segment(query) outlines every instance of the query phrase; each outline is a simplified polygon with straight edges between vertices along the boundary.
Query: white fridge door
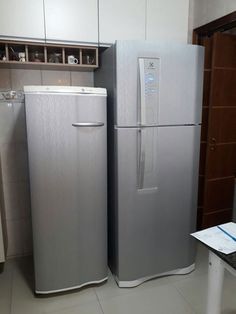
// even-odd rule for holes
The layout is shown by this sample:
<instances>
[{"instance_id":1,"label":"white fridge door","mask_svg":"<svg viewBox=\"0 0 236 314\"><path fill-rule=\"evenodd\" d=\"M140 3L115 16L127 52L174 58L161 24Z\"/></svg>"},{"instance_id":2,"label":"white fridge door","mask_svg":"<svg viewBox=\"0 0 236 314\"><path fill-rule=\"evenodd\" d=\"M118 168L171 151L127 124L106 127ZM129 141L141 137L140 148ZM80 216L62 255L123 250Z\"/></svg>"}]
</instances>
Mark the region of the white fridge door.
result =
<instances>
[{"instance_id":1,"label":"white fridge door","mask_svg":"<svg viewBox=\"0 0 236 314\"><path fill-rule=\"evenodd\" d=\"M105 279L107 275L106 218L107 189L106 168L106 97L85 95L72 95L60 94L34 94L26 95L26 109L28 142L31 194L33 237L36 284L36 293L47 293L60 291L82 286L91 282L99 282Z\"/></svg>"},{"instance_id":2,"label":"white fridge door","mask_svg":"<svg viewBox=\"0 0 236 314\"><path fill-rule=\"evenodd\" d=\"M144 41L118 41L116 44L116 95L117 95L115 112L117 126L135 126L139 124L148 125L152 124L161 125L173 125L196 124L201 123L202 84L204 51L202 47L190 45L152 42Z\"/></svg>"}]
</instances>

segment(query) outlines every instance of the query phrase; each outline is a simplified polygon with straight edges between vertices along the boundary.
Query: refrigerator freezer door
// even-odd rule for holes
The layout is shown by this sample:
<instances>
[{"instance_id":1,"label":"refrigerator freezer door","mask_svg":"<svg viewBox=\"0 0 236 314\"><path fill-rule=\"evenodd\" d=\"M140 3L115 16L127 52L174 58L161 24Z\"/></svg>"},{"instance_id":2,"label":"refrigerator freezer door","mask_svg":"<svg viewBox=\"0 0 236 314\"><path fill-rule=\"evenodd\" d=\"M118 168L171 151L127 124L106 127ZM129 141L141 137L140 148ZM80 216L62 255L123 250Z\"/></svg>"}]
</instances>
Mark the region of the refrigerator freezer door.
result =
<instances>
[{"instance_id":1,"label":"refrigerator freezer door","mask_svg":"<svg viewBox=\"0 0 236 314\"><path fill-rule=\"evenodd\" d=\"M115 124L119 127L137 126L139 124L144 122L145 124L172 125L197 124L201 122L202 87L203 69L204 49L198 46L168 43L163 43L143 41L117 41L116 46L116 91ZM157 71L148 71L148 61L156 60L156 64L153 64ZM144 120L144 113L149 111L148 107L152 109L153 115L146 115L145 120L142 121L142 114ZM148 93L153 97L144 97L144 92ZM146 110L140 105L145 103ZM142 74L142 68L144 69L146 75ZM153 83L153 86L148 86L148 83ZM154 76L150 73L154 72ZM156 102L155 107L153 102Z\"/></svg>"},{"instance_id":2,"label":"refrigerator freezer door","mask_svg":"<svg viewBox=\"0 0 236 314\"><path fill-rule=\"evenodd\" d=\"M139 130L132 128L121 128L116 130L116 170L115 183L117 187L117 200L114 206L117 218L116 236L115 234L117 248L113 263L116 267L116 275L119 281L133 281L143 277L154 276L164 272L186 267L194 263L195 250L190 234L195 228L195 222L197 202L197 182L200 132L200 127L194 126L187 126L183 127L168 127L148 128L147 131L152 130L154 138L157 142L157 147L143 150L149 154L153 153L153 161L149 161L144 171L144 178L147 172L148 177L147 186L140 189L137 185L139 157L137 153L139 142L138 138ZM150 182L152 176L154 181Z\"/></svg>"},{"instance_id":3,"label":"refrigerator freezer door","mask_svg":"<svg viewBox=\"0 0 236 314\"><path fill-rule=\"evenodd\" d=\"M107 278L107 270L106 199L106 97L102 96L53 94L28 94L26 98L26 107L28 142L31 191L33 235L36 285L36 292L41 293L57 292L82 286L91 282L99 282ZM89 125L83 126L87 123L100 123L100 125Z\"/></svg>"}]
</instances>

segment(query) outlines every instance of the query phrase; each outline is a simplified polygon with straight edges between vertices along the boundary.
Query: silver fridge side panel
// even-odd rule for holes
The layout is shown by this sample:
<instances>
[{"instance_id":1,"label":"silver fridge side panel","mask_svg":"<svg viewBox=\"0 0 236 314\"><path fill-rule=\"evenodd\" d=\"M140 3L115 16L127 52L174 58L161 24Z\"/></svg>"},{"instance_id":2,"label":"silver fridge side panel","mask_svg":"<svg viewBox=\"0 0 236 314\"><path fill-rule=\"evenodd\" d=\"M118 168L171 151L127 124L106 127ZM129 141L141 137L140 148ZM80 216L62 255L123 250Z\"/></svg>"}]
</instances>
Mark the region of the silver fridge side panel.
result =
<instances>
[{"instance_id":1,"label":"silver fridge side panel","mask_svg":"<svg viewBox=\"0 0 236 314\"><path fill-rule=\"evenodd\" d=\"M188 45L172 43L167 43L143 41L117 41L115 46L116 50L116 88L117 100L115 109L116 125L121 126L133 126L140 124L176 125L191 124L197 124L201 122L202 87L204 52L204 48L199 46ZM156 69L153 76L155 80L153 86L155 90L148 87L148 80L151 72L146 66L145 75L142 76L142 65L139 60L143 60L145 64L156 62L154 65ZM142 110L143 96L146 93L152 94L150 105L150 97L146 97L147 101L144 110ZM146 120L141 116L147 116ZM147 114L151 112L154 114Z\"/></svg>"},{"instance_id":2,"label":"silver fridge side panel","mask_svg":"<svg viewBox=\"0 0 236 314\"><path fill-rule=\"evenodd\" d=\"M92 282L98 282L107 278L107 225L106 218L107 212L106 147L106 97L97 97L86 95L81 96L71 95L33 95L26 95L26 108L30 177L32 212L33 235L36 287L36 292L43 293L65 290L80 286ZM105 126L89 127L75 127L71 124L82 122L102 122Z\"/></svg>"},{"instance_id":3,"label":"silver fridge side panel","mask_svg":"<svg viewBox=\"0 0 236 314\"><path fill-rule=\"evenodd\" d=\"M146 179L146 186L139 187L139 129L131 128L121 128L115 130L116 156L114 162L116 166L116 175L115 180L117 187L117 199L114 205L116 212L118 226L116 234L117 253L114 257L115 271L119 281L131 281L180 268L187 267L194 263L195 253L194 241L190 238L190 233L194 231L196 223L198 170L200 131L200 126L187 126L183 127L168 127L146 128L147 137L143 136L143 141L152 139L158 144L144 150L146 157L143 174ZM155 158L150 159L151 155Z\"/></svg>"}]
</instances>

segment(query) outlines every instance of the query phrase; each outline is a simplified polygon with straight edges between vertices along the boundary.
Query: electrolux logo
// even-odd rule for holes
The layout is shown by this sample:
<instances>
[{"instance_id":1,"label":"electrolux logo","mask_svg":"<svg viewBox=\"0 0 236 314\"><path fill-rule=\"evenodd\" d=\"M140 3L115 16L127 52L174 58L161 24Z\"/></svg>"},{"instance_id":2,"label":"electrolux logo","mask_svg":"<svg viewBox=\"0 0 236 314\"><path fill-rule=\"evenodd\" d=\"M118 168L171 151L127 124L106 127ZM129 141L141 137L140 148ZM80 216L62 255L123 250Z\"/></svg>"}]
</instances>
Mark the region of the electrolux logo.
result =
<instances>
[{"instance_id":1,"label":"electrolux logo","mask_svg":"<svg viewBox=\"0 0 236 314\"><path fill-rule=\"evenodd\" d=\"M148 67L150 69L155 69L154 62L152 61L150 61Z\"/></svg>"}]
</instances>

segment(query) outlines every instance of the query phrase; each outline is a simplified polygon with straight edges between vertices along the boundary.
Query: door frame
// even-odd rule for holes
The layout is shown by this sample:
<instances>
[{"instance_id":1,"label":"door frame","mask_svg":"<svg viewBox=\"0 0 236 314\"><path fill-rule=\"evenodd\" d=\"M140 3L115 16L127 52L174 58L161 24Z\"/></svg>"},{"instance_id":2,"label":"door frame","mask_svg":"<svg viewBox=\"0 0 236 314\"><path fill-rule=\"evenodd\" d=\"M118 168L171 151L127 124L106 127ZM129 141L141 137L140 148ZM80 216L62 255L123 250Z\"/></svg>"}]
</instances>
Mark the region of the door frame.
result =
<instances>
[{"instance_id":1,"label":"door frame","mask_svg":"<svg viewBox=\"0 0 236 314\"><path fill-rule=\"evenodd\" d=\"M224 31L229 30L235 27L236 27L236 11L235 11L231 13L213 21L208 23L204 25L194 29L193 32L192 40L193 44L198 44L199 42L200 37L205 36L211 35L216 32L220 31Z\"/></svg>"},{"instance_id":2,"label":"door frame","mask_svg":"<svg viewBox=\"0 0 236 314\"><path fill-rule=\"evenodd\" d=\"M214 34L218 32L223 32L229 30L233 28L236 28L236 11L235 11L231 13L213 21L199 27L193 30L193 34L192 39L193 44L201 45L202 43L203 38L210 37ZM204 190L200 189L199 188L198 203L198 221L197 228L200 229L203 227L203 212L199 208L203 208L200 203L203 196ZM206 156L206 152L202 151L202 156L203 160L205 160ZM199 183L198 188L199 186L200 188L202 183L199 180ZM210 114L208 117L208 121L209 121L210 117ZM207 124L207 129L208 127L208 123ZM202 146L201 149L202 150Z\"/></svg>"}]
</instances>

